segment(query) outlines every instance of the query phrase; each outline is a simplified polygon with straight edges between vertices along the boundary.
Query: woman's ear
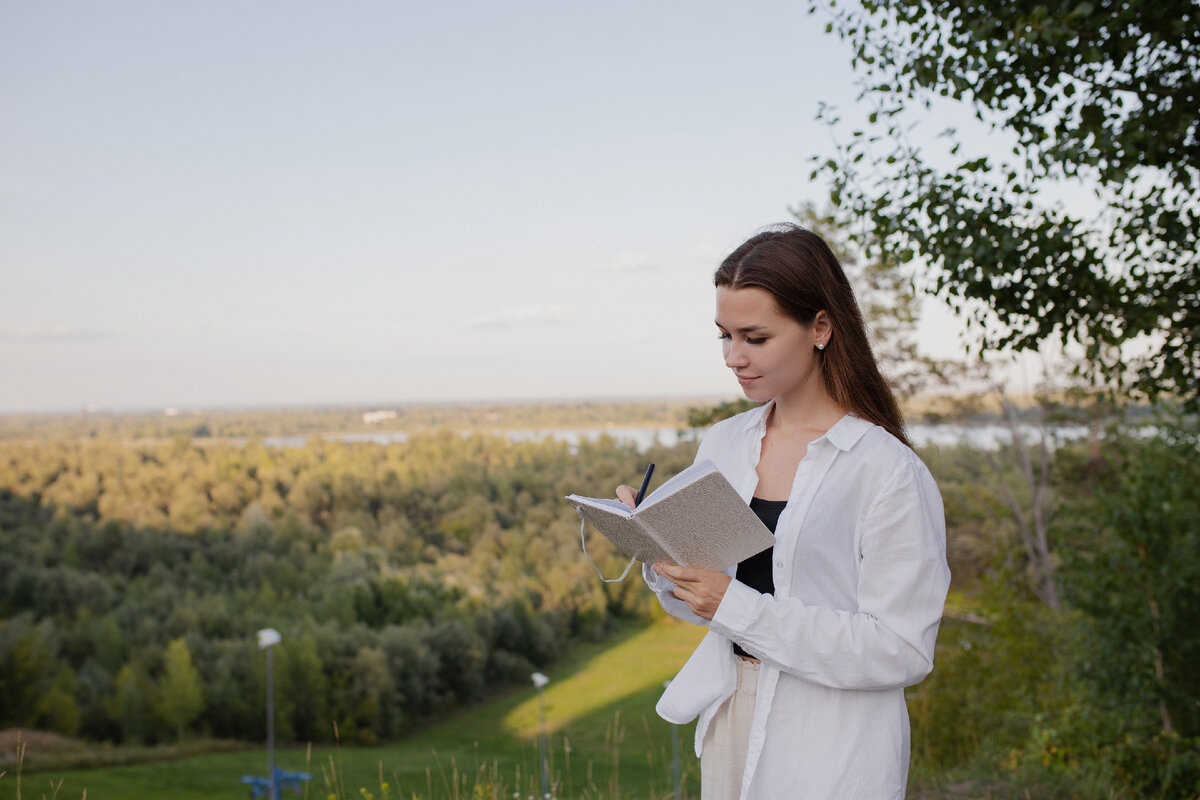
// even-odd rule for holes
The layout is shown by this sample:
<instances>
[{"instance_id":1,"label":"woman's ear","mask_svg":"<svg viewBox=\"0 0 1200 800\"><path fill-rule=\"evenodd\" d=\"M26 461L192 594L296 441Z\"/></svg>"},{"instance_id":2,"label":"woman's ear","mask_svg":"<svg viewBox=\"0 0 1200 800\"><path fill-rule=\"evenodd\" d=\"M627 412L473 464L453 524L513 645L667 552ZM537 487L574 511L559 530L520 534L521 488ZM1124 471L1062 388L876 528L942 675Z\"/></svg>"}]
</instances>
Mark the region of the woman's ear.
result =
<instances>
[{"instance_id":1,"label":"woman's ear","mask_svg":"<svg viewBox=\"0 0 1200 800\"><path fill-rule=\"evenodd\" d=\"M812 329L814 340L814 346L822 350L827 346L834 332L831 318L826 311L822 310L817 313L812 324Z\"/></svg>"}]
</instances>

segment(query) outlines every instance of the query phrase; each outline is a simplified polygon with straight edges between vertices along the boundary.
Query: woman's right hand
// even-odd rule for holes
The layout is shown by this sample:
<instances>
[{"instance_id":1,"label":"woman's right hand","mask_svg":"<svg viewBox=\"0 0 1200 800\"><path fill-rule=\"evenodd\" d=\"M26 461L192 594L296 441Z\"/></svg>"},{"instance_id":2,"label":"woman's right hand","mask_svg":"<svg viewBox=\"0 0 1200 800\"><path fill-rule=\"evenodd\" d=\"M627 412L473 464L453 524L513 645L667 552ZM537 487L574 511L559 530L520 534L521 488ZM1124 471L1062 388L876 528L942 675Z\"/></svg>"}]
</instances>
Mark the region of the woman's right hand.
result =
<instances>
[{"instance_id":1,"label":"woman's right hand","mask_svg":"<svg viewBox=\"0 0 1200 800\"><path fill-rule=\"evenodd\" d=\"M637 492L633 487L626 485L619 485L616 490L616 495L619 500L627 505L630 509L634 509Z\"/></svg>"}]
</instances>

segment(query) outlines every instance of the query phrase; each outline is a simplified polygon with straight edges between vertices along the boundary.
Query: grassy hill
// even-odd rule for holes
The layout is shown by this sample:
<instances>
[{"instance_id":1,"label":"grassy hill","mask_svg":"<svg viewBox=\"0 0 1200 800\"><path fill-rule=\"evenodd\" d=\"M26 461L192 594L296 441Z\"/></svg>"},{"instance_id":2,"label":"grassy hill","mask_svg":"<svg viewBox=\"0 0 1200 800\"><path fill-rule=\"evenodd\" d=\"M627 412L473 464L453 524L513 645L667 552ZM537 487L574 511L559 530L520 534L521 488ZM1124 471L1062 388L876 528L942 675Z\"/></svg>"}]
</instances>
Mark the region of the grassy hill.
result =
<instances>
[{"instance_id":1,"label":"grassy hill","mask_svg":"<svg viewBox=\"0 0 1200 800\"><path fill-rule=\"evenodd\" d=\"M701 635L701 630L666 619L649 625L629 626L605 643L585 646L551 670L544 696L554 797L561 798L667 797L673 792L671 726L657 717L653 708L665 682L680 667ZM313 780L300 795L306 798L491 798L539 795L538 736L538 697L532 686L499 696L484 706L458 713L402 741L378 747L287 749L277 751L276 762L285 769L312 772ZM163 800L239 800L250 795L240 776L266 774L265 750L207 754L126 766L80 770L52 768L22 774L19 783L14 767L0 778L0 798L63 798ZM698 766L691 750L692 728L678 732L685 785L698 793ZM36 764L36 745L29 744L28 759Z\"/></svg>"}]
</instances>

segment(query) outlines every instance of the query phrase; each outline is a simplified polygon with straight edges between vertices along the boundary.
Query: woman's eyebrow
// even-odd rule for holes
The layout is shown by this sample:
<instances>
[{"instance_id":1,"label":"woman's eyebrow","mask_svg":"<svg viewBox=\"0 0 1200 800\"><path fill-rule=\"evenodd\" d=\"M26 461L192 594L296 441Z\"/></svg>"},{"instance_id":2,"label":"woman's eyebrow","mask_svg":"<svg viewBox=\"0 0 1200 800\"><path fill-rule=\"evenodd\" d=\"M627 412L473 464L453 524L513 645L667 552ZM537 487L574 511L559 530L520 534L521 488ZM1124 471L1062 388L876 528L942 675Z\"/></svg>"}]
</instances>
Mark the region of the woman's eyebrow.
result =
<instances>
[{"instance_id":1,"label":"woman's eyebrow","mask_svg":"<svg viewBox=\"0 0 1200 800\"><path fill-rule=\"evenodd\" d=\"M764 324L754 324L736 329L737 332L742 333L752 333L766 330L768 326ZM715 325L723 330L728 330L718 321L714 320Z\"/></svg>"}]
</instances>

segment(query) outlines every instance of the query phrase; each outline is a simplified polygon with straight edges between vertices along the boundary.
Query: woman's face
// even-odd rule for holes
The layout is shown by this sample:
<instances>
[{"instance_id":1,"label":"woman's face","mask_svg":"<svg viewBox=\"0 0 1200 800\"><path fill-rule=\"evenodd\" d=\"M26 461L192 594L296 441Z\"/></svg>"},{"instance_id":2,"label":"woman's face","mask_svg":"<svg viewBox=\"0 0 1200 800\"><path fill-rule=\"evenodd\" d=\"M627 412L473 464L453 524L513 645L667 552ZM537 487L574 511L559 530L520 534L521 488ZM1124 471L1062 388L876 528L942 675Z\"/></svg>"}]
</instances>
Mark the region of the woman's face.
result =
<instances>
[{"instance_id":1,"label":"woman's face","mask_svg":"<svg viewBox=\"0 0 1200 800\"><path fill-rule=\"evenodd\" d=\"M718 287L716 297L716 323L722 341L725 363L734 373L746 397L758 403L802 391L807 386L820 387L820 375L816 345L826 343L830 333L827 315L822 311L812 325L805 326L782 312L772 295L757 287L736 288Z\"/></svg>"}]
</instances>

